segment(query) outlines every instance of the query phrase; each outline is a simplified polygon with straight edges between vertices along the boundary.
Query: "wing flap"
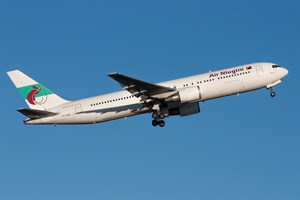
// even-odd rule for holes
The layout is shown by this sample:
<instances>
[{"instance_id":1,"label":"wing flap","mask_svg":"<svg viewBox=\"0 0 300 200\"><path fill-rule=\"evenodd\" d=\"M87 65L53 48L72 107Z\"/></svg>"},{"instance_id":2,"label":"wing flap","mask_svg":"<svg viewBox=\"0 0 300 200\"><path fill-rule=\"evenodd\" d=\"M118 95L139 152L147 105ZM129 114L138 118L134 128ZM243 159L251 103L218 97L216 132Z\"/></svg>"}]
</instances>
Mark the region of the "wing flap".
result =
<instances>
[{"instance_id":1,"label":"wing flap","mask_svg":"<svg viewBox=\"0 0 300 200\"><path fill-rule=\"evenodd\" d=\"M32 109L26 108L22 108L24 109L20 109L16 110L18 111L24 115L31 119L36 119L48 117L53 116L59 114L57 113L41 110Z\"/></svg>"}]
</instances>

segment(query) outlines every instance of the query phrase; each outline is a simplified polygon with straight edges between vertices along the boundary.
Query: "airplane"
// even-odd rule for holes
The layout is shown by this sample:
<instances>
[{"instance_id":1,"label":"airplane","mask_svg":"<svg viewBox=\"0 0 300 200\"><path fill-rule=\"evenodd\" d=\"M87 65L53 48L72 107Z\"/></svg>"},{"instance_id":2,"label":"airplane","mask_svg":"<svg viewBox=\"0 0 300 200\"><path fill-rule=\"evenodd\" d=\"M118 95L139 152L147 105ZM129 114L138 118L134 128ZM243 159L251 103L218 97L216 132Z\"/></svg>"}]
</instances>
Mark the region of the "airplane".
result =
<instances>
[{"instance_id":1,"label":"airplane","mask_svg":"<svg viewBox=\"0 0 300 200\"><path fill-rule=\"evenodd\" d=\"M147 113L152 113L152 125L157 126L164 127L165 123L164 118L171 116L186 116L196 114L200 112L200 108L199 103L209 100L247 92L264 88L270 89L270 96L275 98L274 86L280 84L282 79L288 74L288 70L274 63L261 62L243 65L211 72L159 83L155 84L136 79L116 72L107 75L121 85L123 91L121 91L73 101L69 101L62 98L20 71L16 70L6 72L29 107L16 110L28 117L23 122L26 124L50 124L54 125L63 124L93 124L127 117Z\"/></svg>"}]
</instances>

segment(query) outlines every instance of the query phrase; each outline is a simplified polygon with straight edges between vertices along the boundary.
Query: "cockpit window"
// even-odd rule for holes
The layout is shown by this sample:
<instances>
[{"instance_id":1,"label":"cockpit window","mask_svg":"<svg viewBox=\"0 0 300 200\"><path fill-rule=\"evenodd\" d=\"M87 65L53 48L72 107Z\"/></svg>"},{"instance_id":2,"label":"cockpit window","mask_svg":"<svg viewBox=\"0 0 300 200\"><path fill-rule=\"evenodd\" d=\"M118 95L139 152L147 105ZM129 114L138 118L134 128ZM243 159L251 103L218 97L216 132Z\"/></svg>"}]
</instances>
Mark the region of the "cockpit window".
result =
<instances>
[{"instance_id":1,"label":"cockpit window","mask_svg":"<svg viewBox=\"0 0 300 200\"><path fill-rule=\"evenodd\" d=\"M278 65L272 65L273 68L277 68L281 66Z\"/></svg>"}]
</instances>

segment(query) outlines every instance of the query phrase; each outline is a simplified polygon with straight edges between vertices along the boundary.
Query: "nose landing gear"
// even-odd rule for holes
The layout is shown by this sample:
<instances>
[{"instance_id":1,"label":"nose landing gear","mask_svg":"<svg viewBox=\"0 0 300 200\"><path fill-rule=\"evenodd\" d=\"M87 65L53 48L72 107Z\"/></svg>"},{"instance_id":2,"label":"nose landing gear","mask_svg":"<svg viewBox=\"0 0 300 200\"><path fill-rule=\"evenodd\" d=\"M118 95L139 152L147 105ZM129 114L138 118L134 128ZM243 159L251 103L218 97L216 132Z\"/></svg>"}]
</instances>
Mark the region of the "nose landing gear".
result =
<instances>
[{"instance_id":1,"label":"nose landing gear","mask_svg":"<svg viewBox=\"0 0 300 200\"><path fill-rule=\"evenodd\" d=\"M273 90L270 94L271 97L275 97L276 95L276 94Z\"/></svg>"},{"instance_id":2,"label":"nose landing gear","mask_svg":"<svg viewBox=\"0 0 300 200\"><path fill-rule=\"evenodd\" d=\"M269 87L271 88L267 88L272 92L270 92L270 96L273 97L277 96L276 95L276 93L274 92L272 87Z\"/></svg>"}]
</instances>

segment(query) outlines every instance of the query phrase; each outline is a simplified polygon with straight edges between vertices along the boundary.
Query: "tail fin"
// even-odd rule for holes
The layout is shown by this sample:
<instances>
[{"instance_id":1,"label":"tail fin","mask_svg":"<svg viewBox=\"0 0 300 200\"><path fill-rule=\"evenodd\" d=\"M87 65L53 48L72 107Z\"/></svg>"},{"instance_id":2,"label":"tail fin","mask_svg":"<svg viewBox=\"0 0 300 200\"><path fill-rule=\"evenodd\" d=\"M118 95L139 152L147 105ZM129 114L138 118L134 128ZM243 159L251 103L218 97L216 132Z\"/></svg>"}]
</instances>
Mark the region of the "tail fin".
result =
<instances>
[{"instance_id":1,"label":"tail fin","mask_svg":"<svg viewBox=\"0 0 300 200\"><path fill-rule=\"evenodd\" d=\"M14 84L21 94L21 95L31 109L42 110L47 110L54 107L68 102L57 95L45 87L29 77L25 74L18 70L14 70L14 71L7 72L8 75Z\"/></svg>"}]
</instances>

